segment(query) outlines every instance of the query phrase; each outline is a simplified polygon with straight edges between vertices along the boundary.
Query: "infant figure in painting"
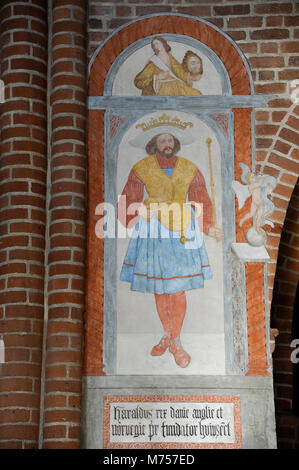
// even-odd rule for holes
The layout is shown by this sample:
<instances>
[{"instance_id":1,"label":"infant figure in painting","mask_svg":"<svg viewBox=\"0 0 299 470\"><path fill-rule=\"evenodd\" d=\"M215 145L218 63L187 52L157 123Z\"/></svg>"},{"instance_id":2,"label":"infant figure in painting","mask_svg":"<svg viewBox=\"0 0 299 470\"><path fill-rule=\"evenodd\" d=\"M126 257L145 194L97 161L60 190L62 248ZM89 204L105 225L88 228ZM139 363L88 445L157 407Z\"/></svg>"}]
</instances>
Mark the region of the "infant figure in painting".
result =
<instances>
[{"instance_id":1,"label":"infant figure in painting","mask_svg":"<svg viewBox=\"0 0 299 470\"><path fill-rule=\"evenodd\" d=\"M246 232L246 238L248 243L253 246L260 246L266 243L266 232L262 227L267 224L273 227L274 225L272 221L266 218L269 215L274 211L274 204L269 198L271 193L277 184L276 178L270 175L262 175L253 173L247 165L240 163L240 166L242 170L241 180L245 183L244 185L236 181L232 181L232 186L236 194L238 201L239 209L241 209L248 197L252 198L250 211L240 220L239 225L242 226L244 222L254 216L253 226Z\"/></svg>"},{"instance_id":2,"label":"infant figure in painting","mask_svg":"<svg viewBox=\"0 0 299 470\"><path fill-rule=\"evenodd\" d=\"M261 197L261 187L266 177L267 176L262 176L258 179L254 173L249 173L245 176L248 183L248 189L250 194L252 198L251 208L249 213L244 216L240 221L239 225L242 226L245 221L254 216L256 216L255 223L255 228L257 232L261 235L263 234L263 230L261 229L261 225L262 219L264 212L264 203Z\"/></svg>"},{"instance_id":3,"label":"infant figure in painting","mask_svg":"<svg viewBox=\"0 0 299 470\"><path fill-rule=\"evenodd\" d=\"M202 73L202 63L200 57L188 50L185 56L189 54L184 63L182 64L176 60L170 52L172 48L162 36L156 36L151 43L154 54L147 63L141 72L135 78L134 83L136 87L142 90L142 96L200 96L201 92L193 87L193 82L200 80ZM198 66L198 61L200 61L200 69Z\"/></svg>"}]
</instances>

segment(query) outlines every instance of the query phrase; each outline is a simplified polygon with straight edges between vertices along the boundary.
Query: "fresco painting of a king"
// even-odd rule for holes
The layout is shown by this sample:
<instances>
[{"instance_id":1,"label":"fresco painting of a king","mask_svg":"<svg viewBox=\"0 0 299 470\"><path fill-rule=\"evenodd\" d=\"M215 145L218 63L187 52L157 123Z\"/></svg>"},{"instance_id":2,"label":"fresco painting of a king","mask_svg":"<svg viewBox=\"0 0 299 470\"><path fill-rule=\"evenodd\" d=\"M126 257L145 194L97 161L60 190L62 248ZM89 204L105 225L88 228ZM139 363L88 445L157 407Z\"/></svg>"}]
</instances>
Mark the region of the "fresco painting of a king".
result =
<instances>
[{"instance_id":1,"label":"fresco painting of a king","mask_svg":"<svg viewBox=\"0 0 299 470\"><path fill-rule=\"evenodd\" d=\"M163 113L150 117L136 125L134 136L127 143L136 152L146 152L145 158L141 158L129 168L129 175L123 179L122 197L126 196L126 207L133 205L132 215L119 215L120 222L132 230L132 235L126 249L120 272L120 281L128 284L132 297L138 293L144 296L144 305L152 309L154 305L147 302L148 294L153 294L156 309L163 333L156 343L151 345L149 352L150 357L163 357L168 350L179 370L188 368L192 358L181 340L181 333L187 310L186 292L201 290L213 276L205 239L214 240L214 244L222 239L222 230L214 225L213 207L207 186L206 178L195 162L181 156L181 148L192 145L196 149L196 139L192 121L185 121L180 117L185 113L178 113L179 117L173 113ZM194 158L200 164L199 156L195 154ZM134 326L139 320L137 311Z\"/></svg>"}]
</instances>

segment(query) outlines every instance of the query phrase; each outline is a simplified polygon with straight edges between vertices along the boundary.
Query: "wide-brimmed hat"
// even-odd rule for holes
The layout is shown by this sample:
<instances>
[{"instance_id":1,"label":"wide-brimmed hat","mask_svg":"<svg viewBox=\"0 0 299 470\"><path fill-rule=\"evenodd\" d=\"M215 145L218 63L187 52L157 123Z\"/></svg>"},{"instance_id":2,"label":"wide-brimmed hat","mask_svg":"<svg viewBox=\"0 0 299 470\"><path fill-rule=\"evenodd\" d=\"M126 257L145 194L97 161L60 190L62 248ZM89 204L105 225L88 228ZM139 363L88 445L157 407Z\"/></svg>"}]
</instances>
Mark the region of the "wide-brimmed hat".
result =
<instances>
[{"instance_id":1,"label":"wide-brimmed hat","mask_svg":"<svg viewBox=\"0 0 299 470\"><path fill-rule=\"evenodd\" d=\"M194 142L194 138L187 128L188 127L193 127L193 124L190 122L186 123L179 120L179 118L175 117L174 118L164 114L158 118L151 118L148 123L137 124L135 127L141 129L137 135L131 140L129 142L132 146L144 149L149 141L154 137L163 134L170 134L177 138L180 141L181 145L188 145Z\"/></svg>"}]
</instances>

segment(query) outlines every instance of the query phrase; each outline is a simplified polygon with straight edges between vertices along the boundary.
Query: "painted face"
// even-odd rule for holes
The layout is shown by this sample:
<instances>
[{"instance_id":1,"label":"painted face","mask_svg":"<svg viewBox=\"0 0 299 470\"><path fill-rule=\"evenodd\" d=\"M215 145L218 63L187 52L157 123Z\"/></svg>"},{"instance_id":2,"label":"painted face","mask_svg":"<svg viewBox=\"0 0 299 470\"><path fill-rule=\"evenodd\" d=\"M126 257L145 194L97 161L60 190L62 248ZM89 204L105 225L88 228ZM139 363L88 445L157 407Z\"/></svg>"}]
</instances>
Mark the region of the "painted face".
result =
<instances>
[{"instance_id":1,"label":"painted face","mask_svg":"<svg viewBox=\"0 0 299 470\"><path fill-rule=\"evenodd\" d=\"M154 39L152 43L152 47L154 51L155 54L157 54L162 51L164 50L164 46L162 42L160 40L156 39Z\"/></svg>"},{"instance_id":2,"label":"painted face","mask_svg":"<svg viewBox=\"0 0 299 470\"><path fill-rule=\"evenodd\" d=\"M170 134L162 134L157 137L156 146L157 144L157 149L159 153L162 157L171 158L174 154L174 148L175 144L173 136Z\"/></svg>"},{"instance_id":3,"label":"painted face","mask_svg":"<svg viewBox=\"0 0 299 470\"><path fill-rule=\"evenodd\" d=\"M190 73L195 74L197 74L201 72L201 63L199 59L195 56L191 56L188 60L187 62L187 66Z\"/></svg>"}]
</instances>

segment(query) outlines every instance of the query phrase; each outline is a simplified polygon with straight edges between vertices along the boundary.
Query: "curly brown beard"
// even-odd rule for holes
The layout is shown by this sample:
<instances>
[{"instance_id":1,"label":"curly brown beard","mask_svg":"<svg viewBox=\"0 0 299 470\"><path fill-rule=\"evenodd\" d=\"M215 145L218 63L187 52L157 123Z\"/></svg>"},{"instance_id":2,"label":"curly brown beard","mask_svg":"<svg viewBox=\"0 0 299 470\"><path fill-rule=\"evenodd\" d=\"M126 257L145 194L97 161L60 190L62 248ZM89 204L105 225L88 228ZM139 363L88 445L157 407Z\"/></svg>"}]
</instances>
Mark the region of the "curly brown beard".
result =
<instances>
[{"instance_id":1,"label":"curly brown beard","mask_svg":"<svg viewBox=\"0 0 299 470\"><path fill-rule=\"evenodd\" d=\"M175 147L171 148L172 147L167 147L162 151L158 151L160 156L161 156L168 159L174 156L176 152L175 151ZM169 151L170 149L170 153Z\"/></svg>"}]
</instances>

